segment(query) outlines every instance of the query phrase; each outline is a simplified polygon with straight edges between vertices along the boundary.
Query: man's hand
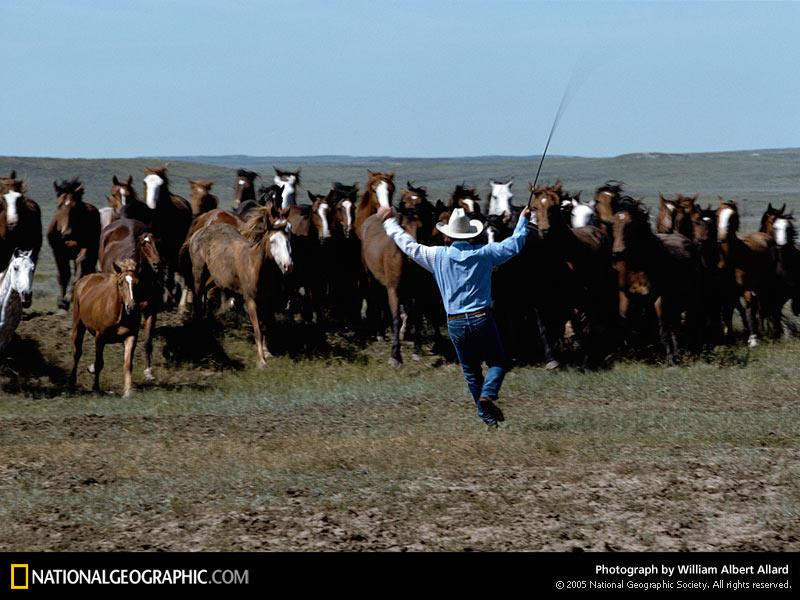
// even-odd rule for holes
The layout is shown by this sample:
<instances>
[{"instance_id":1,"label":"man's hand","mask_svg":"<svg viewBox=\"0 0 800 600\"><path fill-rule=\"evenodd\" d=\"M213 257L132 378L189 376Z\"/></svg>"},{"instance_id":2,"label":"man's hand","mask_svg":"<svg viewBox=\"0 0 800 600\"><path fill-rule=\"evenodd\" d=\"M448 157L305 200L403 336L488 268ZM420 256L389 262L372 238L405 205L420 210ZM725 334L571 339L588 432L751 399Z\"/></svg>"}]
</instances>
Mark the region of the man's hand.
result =
<instances>
[{"instance_id":1,"label":"man's hand","mask_svg":"<svg viewBox=\"0 0 800 600\"><path fill-rule=\"evenodd\" d=\"M394 211L392 207L382 206L377 210L377 216L381 222L385 222L389 218L394 216Z\"/></svg>"},{"instance_id":2,"label":"man's hand","mask_svg":"<svg viewBox=\"0 0 800 600\"><path fill-rule=\"evenodd\" d=\"M531 210L529 206L527 206L521 211L520 215L521 219L523 217L528 219L529 220L530 220Z\"/></svg>"}]
</instances>

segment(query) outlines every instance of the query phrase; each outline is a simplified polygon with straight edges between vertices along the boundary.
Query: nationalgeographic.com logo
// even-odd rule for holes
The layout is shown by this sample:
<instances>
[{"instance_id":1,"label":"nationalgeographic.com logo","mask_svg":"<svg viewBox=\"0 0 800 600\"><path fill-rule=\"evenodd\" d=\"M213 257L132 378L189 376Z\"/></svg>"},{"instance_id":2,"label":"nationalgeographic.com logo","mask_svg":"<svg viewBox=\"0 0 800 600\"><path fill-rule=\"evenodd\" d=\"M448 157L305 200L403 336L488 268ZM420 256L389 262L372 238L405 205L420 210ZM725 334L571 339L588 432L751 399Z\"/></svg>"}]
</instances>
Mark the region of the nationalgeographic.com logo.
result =
<instances>
[{"instance_id":1,"label":"nationalgeographic.com logo","mask_svg":"<svg viewBox=\"0 0 800 600\"><path fill-rule=\"evenodd\" d=\"M206 569L152 568L130 569L121 568L109 569L73 568L65 569L55 568L29 569L29 564L12 563L10 567L10 589L15 590L28 590L30 585L38 586L85 585L249 585L249 570L221 569L212 570Z\"/></svg>"}]
</instances>

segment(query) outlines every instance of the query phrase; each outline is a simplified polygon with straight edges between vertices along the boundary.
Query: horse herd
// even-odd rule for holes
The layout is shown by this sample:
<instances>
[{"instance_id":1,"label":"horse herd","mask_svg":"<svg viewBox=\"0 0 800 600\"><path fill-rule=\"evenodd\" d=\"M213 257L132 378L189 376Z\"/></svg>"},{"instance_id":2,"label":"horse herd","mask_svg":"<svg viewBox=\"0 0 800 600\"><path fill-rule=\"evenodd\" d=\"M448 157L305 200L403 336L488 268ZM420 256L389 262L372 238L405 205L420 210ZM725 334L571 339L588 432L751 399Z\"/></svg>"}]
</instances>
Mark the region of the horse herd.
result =
<instances>
[{"instance_id":1,"label":"horse herd","mask_svg":"<svg viewBox=\"0 0 800 600\"><path fill-rule=\"evenodd\" d=\"M106 343L124 343L124 395L130 394L133 354L141 329L144 337L146 380L152 379L152 352L157 313L172 307L191 313L193 322L242 303L253 328L258 366L264 366L270 354L267 336L279 312L317 325L350 330L360 340L384 335L386 323L392 325L390 365L400 364L402 333L413 338L414 359L422 352L423 320L428 320L436 348L441 348L442 307L431 275L407 259L387 237L375 213L382 206L394 206L399 224L422 244L448 244L434 224L446 221L457 206L486 224L478 242L500 241L511 234L522 207L513 205L512 181L491 182L485 203L475 188L458 184L447 202L428 200L426 189L408 182L395 203L394 173L368 172L365 188L335 182L326 194L308 193L309 204L298 203L299 171L276 170L271 184L256 188L257 173L243 169L236 173L232 207L221 210L211 181L191 180L191 201L170 192L166 168L147 168L144 172L144 200L138 196L132 178L112 177L108 205L99 209L83 199L84 187L78 179L53 183L58 205L46 235L58 268L58 309L72 308L73 366L69 381L74 388L86 330L95 336L94 391L98 391ZM624 351L660 347L667 363L672 365L681 354L735 339L731 316L738 310L749 346L755 345L767 322L774 336L781 336L783 305L790 300L793 313L800 313L800 251L795 244L792 214L768 205L758 233L740 233L737 203L720 199L717 208L699 206L696 196L661 197L654 230L644 203L625 195L621 182L609 181L586 203L560 185L529 187L532 212L528 242L521 253L493 273L494 310L510 356L520 360L541 360L552 370L572 348L577 361L598 366ZM6 345L31 299L32 275L43 240L40 207L26 195L26 184L13 173L0 179L0 352Z\"/></svg>"}]
</instances>

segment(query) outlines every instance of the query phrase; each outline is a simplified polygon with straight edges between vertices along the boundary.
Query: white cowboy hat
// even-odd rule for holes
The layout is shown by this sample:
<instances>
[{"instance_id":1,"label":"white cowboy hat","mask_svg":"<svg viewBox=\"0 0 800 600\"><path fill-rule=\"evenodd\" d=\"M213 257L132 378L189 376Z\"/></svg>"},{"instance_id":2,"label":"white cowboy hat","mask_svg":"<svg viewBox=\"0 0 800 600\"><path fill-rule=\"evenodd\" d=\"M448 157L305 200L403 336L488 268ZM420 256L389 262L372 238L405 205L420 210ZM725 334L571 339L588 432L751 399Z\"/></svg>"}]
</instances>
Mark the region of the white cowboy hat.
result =
<instances>
[{"instance_id":1,"label":"white cowboy hat","mask_svg":"<svg viewBox=\"0 0 800 600\"><path fill-rule=\"evenodd\" d=\"M467 216L463 208L456 208L452 211L448 224L437 223L436 228L445 235L454 239L469 239L475 237L481 233L483 229L483 224L480 220L474 219L470 220Z\"/></svg>"}]
</instances>

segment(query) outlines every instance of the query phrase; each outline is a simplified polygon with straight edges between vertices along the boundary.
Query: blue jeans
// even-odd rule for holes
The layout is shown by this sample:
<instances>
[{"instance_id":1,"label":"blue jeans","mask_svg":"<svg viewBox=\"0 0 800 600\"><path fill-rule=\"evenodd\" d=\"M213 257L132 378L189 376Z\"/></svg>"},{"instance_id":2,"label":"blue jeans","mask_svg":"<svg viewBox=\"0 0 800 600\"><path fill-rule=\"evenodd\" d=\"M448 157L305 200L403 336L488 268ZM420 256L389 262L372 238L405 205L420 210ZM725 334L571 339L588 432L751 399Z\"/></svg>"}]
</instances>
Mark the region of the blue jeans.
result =
<instances>
[{"instance_id":1,"label":"blue jeans","mask_svg":"<svg viewBox=\"0 0 800 600\"><path fill-rule=\"evenodd\" d=\"M488 310L486 315L448 320L448 332L460 363L469 389L477 405L478 416L488 424L495 424L494 416L483 411L479 401L481 397L496 401L508 366L505 353L494 317ZM489 367L484 379L481 366L484 361Z\"/></svg>"}]
</instances>

